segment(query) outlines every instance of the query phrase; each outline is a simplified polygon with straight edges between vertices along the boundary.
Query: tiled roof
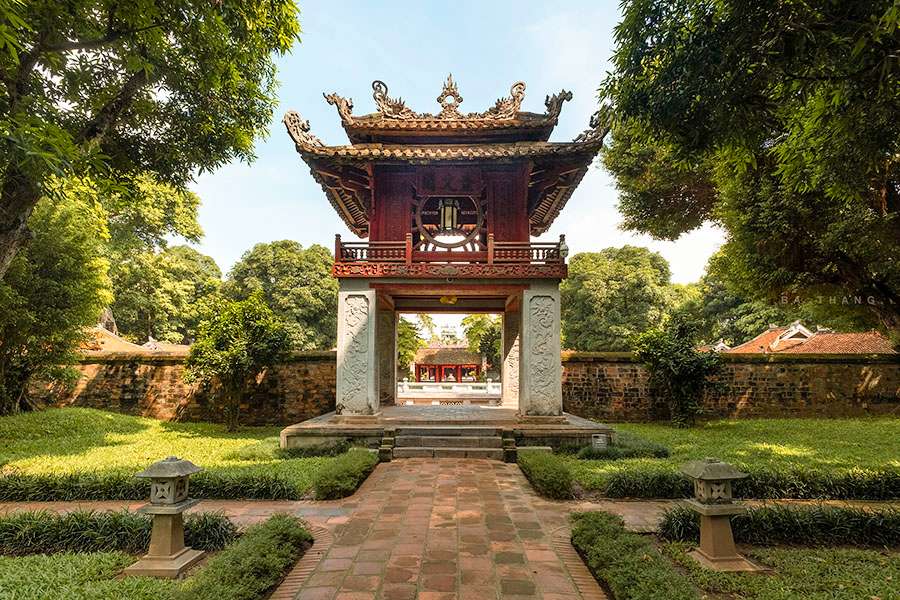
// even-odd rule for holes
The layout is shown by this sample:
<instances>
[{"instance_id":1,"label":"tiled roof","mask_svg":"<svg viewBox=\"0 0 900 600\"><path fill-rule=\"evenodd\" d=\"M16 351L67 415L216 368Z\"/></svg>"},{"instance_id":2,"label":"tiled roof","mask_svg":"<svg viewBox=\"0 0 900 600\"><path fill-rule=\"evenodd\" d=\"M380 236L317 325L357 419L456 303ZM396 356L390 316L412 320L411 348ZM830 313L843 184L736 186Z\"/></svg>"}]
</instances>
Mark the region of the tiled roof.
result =
<instances>
[{"instance_id":1,"label":"tiled roof","mask_svg":"<svg viewBox=\"0 0 900 600\"><path fill-rule=\"evenodd\" d=\"M748 341L723 352L736 353L835 354L896 353L888 338L876 331L857 333L839 333L828 331L816 331L807 339L779 339L790 327L773 327Z\"/></svg>"},{"instance_id":2,"label":"tiled roof","mask_svg":"<svg viewBox=\"0 0 900 600\"><path fill-rule=\"evenodd\" d=\"M425 161L453 161L548 157L583 154L592 157L598 152L602 145L602 140L583 142L528 142L477 144L427 144L419 145L397 144L361 144L338 146L316 145L294 139L297 150L304 157L369 161L406 161L410 160Z\"/></svg>"},{"instance_id":3,"label":"tiled roof","mask_svg":"<svg viewBox=\"0 0 900 600\"><path fill-rule=\"evenodd\" d=\"M432 347L422 348L418 350L415 356L414 363L418 364L435 365L469 365L473 364L478 365L482 362L481 354L469 352L466 346Z\"/></svg>"},{"instance_id":4,"label":"tiled roof","mask_svg":"<svg viewBox=\"0 0 900 600\"><path fill-rule=\"evenodd\" d=\"M518 112L515 118L502 120L493 118L470 118L449 120L432 118L399 119L386 117L379 113L375 113L359 116L355 116L343 122L346 129L382 129L438 131L449 130L469 130L535 128L552 127L556 125L559 117L548 115L524 112Z\"/></svg>"}]
</instances>

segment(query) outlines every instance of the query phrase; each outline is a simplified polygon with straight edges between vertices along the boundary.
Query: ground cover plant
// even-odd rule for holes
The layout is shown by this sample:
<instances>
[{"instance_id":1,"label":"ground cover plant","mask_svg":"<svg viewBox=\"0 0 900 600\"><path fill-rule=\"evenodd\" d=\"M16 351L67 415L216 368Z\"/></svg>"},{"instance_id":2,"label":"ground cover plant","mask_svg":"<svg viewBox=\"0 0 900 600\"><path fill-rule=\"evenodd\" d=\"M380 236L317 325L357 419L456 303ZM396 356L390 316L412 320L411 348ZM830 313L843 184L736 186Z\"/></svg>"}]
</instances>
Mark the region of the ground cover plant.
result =
<instances>
[{"instance_id":1,"label":"ground cover plant","mask_svg":"<svg viewBox=\"0 0 900 600\"><path fill-rule=\"evenodd\" d=\"M712 456L729 462L751 475L736 485L736 494L745 497L768 498L900 499L900 455L896 440L900 438L900 419L882 417L878 418L811 419L761 419L719 420L702 423L691 429L677 429L664 424L616 424L617 431L635 434L671 449L669 458L632 458L613 461L568 459L576 481L584 490L611 497L674 498L688 496L693 492L690 483L678 470L683 463Z\"/></svg>"},{"instance_id":2,"label":"ground cover plant","mask_svg":"<svg viewBox=\"0 0 900 600\"><path fill-rule=\"evenodd\" d=\"M892 507L859 507L816 505L802 505L796 506L772 505L750 508L746 514L734 515L731 520L735 542L764 546L781 544L815 546L853 546L882 548L889 547L900 548L900 510ZM665 512L659 526L659 534L662 538L673 541L699 541L699 514L685 507L677 507Z\"/></svg>"},{"instance_id":3,"label":"ground cover plant","mask_svg":"<svg viewBox=\"0 0 900 600\"><path fill-rule=\"evenodd\" d=\"M314 495L317 500L328 500L342 498L352 494L368 476L378 463L378 457L374 452L360 448L354 448L335 458L328 468L318 471L313 482Z\"/></svg>"},{"instance_id":4,"label":"ground cover plant","mask_svg":"<svg viewBox=\"0 0 900 600\"><path fill-rule=\"evenodd\" d=\"M563 456L544 451L532 450L520 450L517 454L518 465L537 493L545 497L553 499L570 499L573 495L573 477L567 461Z\"/></svg>"},{"instance_id":5,"label":"ground cover plant","mask_svg":"<svg viewBox=\"0 0 900 600\"><path fill-rule=\"evenodd\" d=\"M0 501L88 499L146 499L150 484L132 476L155 461L172 454L190 460L206 470L191 478L191 494L199 498L244 498L297 499L309 496L317 473L330 469L336 457L284 458L278 450L278 427L247 427L229 434L222 425L203 423L172 423L90 409L66 408L2 417L0 423Z\"/></svg>"},{"instance_id":6,"label":"ground cover plant","mask_svg":"<svg viewBox=\"0 0 900 600\"><path fill-rule=\"evenodd\" d=\"M44 511L12 513L0 516L0 555L11 555L48 554L70 552L104 552L119 551L135 554L143 553L149 546L152 523L150 516L126 511L108 512L82 511L60 514ZM218 551L237 539L239 534L236 527L226 516L216 513L187 514L184 521L185 543L192 548L207 551Z\"/></svg>"},{"instance_id":7,"label":"ground cover plant","mask_svg":"<svg viewBox=\"0 0 900 600\"><path fill-rule=\"evenodd\" d=\"M581 447L577 452L577 458L584 460L617 460L627 458L667 458L670 454L669 448L628 431L621 430L616 432L615 443L601 448L590 446Z\"/></svg>"},{"instance_id":8,"label":"ground cover plant","mask_svg":"<svg viewBox=\"0 0 900 600\"><path fill-rule=\"evenodd\" d=\"M266 521L250 528L238 539L210 558L209 562L182 582L141 577L115 578L120 570L135 561L135 555L121 551L42 554L20 557L0 556L0 590L17 600L71 600L76 599L109 600L260 600L270 593L311 543L312 538L299 519L286 515L275 515Z\"/></svg>"}]
</instances>

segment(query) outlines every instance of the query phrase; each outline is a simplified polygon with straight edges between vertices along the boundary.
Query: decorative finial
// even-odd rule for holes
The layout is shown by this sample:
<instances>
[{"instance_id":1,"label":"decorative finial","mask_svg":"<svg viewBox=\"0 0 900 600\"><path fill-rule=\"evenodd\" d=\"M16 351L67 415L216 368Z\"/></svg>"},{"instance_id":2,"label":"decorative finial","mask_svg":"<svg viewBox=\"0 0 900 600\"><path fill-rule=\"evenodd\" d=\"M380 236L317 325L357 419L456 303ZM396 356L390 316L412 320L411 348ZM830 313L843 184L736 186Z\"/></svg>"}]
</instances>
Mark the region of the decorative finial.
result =
<instances>
[{"instance_id":1,"label":"decorative finial","mask_svg":"<svg viewBox=\"0 0 900 600\"><path fill-rule=\"evenodd\" d=\"M308 120L304 120L296 111L289 111L285 113L283 121L290 136L298 146L323 146L323 143L315 136L310 133L310 125Z\"/></svg>"},{"instance_id":2,"label":"decorative finial","mask_svg":"<svg viewBox=\"0 0 900 600\"><path fill-rule=\"evenodd\" d=\"M380 113L385 117L400 119L412 119L418 117L411 109L407 108L402 98L393 99L388 96L388 88L386 84L378 79L372 82L373 94L373 98Z\"/></svg>"},{"instance_id":3,"label":"decorative finial","mask_svg":"<svg viewBox=\"0 0 900 600\"><path fill-rule=\"evenodd\" d=\"M483 118L506 119L512 119L516 117L520 109L525 94L526 84L520 81L513 84L510 89L510 96L498 99L493 107L480 115Z\"/></svg>"},{"instance_id":4,"label":"decorative finial","mask_svg":"<svg viewBox=\"0 0 900 600\"><path fill-rule=\"evenodd\" d=\"M455 118L460 118L463 116L458 109L459 105L463 102L463 98L459 93L456 82L452 79L452 74L449 74L447 79L444 84L442 92L437 98L437 102L441 105L442 109L438 116L440 118L450 119Z\"/></svg>"},{"instance_id":5,"label":"decorative finial","mask_svg":"<svg viewBox=\"0 0 900 600\"><path fill-rule=\"evenodd\" d=\"M563 102L572 100L573 95L571 91L561 90L560 92L551 96L549 94L545 100L545 105L547 109L547 116L553 118L557 118L561 112Z\"/></svg>"},{"instance_id":6,"label":"decorative finial","mask_svg":"<svg viewBox=\"0 0 900 600\"><path fill-rule=\"evenodd\" d=\"M322 93L329 105L335 105L342 120L344 121L348 121L352 120L353 101L349 98L343 98L336 93L328 94Z\"/></svg>"}]
</instances>

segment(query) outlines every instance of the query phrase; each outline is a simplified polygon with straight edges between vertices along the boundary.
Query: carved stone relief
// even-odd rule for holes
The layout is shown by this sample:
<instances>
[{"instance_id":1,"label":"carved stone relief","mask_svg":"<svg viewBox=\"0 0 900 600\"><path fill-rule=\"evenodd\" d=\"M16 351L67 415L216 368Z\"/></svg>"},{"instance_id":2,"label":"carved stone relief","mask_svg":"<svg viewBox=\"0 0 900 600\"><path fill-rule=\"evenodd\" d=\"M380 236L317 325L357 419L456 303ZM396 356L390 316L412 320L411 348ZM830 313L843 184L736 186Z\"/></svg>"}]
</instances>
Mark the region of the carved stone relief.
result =
<instances>
[{"instance_id":1,"label":"carved stone relief","mask_svg":"<svg viewBox=\"0 0 900 600\"><path fill-rule=\"evenodd\" d=\"M344 320L342 354L340 365L340 396L337 400L338 412L348 411L358 413L366 412L368 408L367 373L369 369L369 299L363 295L347 295L343 313Z\"/></svg>"},{"instance_id":2,"label":"carved stone relief","mask_svg":"<svg viewBox=\"0 0 900 600\"><path fill-rule=\"evenodd\" d=\"M531 296L528 307L529 313L529 334L528 338L529 366L529 412L533 414L554 414L558 412L557 406L561 395L560 364L556 356L560 353L553 339L556 329L557 309L555 297L543 295Z\"/></svg>"}]
</instances>

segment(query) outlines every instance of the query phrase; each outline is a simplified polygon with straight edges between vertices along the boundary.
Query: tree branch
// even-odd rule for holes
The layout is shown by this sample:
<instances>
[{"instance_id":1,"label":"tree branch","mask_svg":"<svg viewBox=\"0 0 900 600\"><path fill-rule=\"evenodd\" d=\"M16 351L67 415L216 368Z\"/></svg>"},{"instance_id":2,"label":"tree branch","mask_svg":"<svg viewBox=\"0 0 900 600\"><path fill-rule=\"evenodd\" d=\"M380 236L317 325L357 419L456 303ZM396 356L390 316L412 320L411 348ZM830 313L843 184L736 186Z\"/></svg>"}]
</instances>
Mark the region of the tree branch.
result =
<instances>
[{"instance_id":1,"label":"tree branch","mask_svg":"<svg viewBox=\"0 0 900 600\"><path fill-rule=\"evenodd\" d=\"M119 92L109 100L83 128L75 138L76 143L87 143L101 140L116 124L122 114L133 102L135 97L142 88L149 83L150 79L144 69L134 73L124 84Z\"/></svg>"},{"instance_id":2,"label":"tree branch","mask_svg":"<svg viewBox=\"0 0 900 600\"><path fill-rule=\"evenodd\" d=\"M161 27L164 23L155 23L144 27L125 31L111 32L104 37L91 40L68 40L55 44L45 46L44 50L50 52L64 52L76 50L86 50L95 49L115 42L126 37L156 28Z\"/></svg>"}]
</instances>

